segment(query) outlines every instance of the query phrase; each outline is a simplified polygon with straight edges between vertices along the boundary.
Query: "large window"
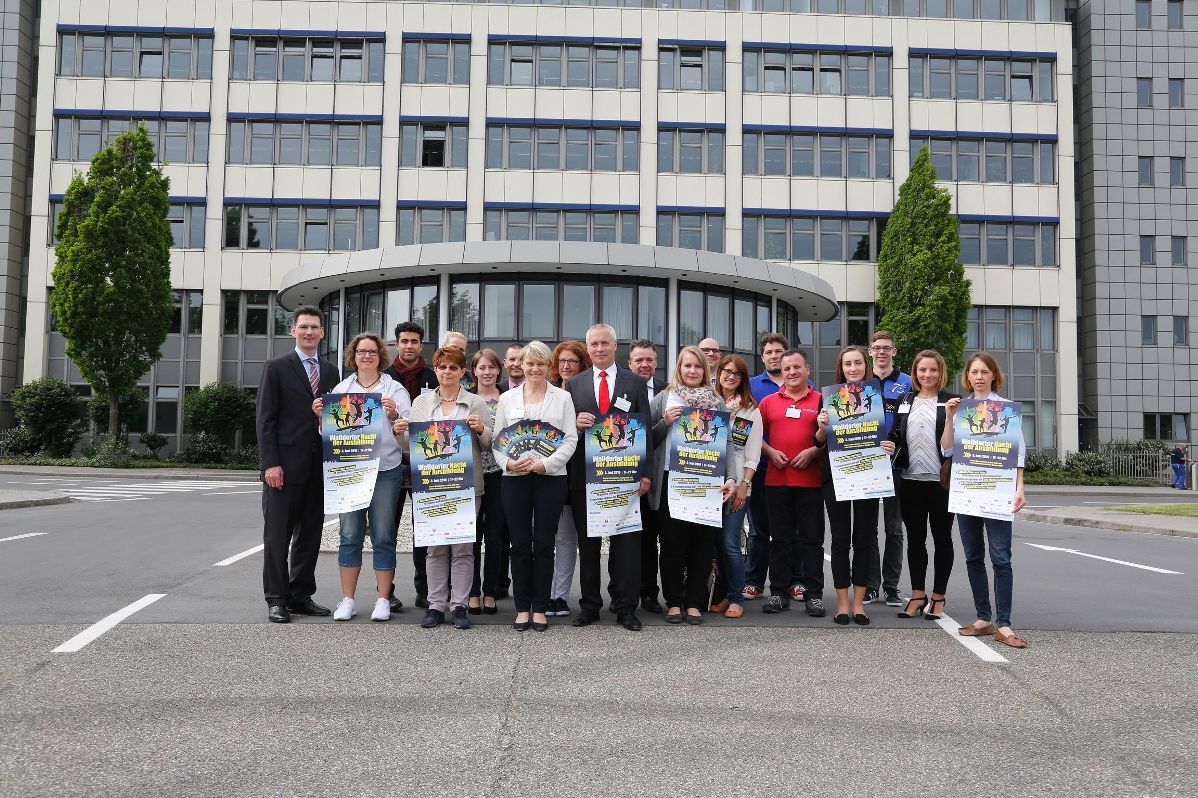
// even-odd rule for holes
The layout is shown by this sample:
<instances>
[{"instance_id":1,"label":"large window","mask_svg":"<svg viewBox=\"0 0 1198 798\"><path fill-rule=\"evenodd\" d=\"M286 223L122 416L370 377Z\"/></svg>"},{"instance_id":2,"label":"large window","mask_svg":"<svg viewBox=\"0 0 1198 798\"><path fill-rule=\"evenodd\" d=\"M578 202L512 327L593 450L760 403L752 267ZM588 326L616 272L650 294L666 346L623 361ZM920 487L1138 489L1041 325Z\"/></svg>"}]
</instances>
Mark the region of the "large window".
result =
<instances>
[{"instance_id":1,"label":"large window","mask_svg":"<svg viewBox=\"0 0 1198 798\"><path fill-rule=\"evenodd\" d=\"M231 80L240 80L380 83L383 79L385 50L383 37L380 33L377 38L307 38L303 37L235 36L231 39Z\"/></svg>"},{"instance_id":2,"label":"large window","mask_svg":"<svg viewBox=\"0 0 1198 798\"><path fill-rule=\"evenodd\" d=\"M723 130L685 129L664 128L658 132L658 173L708 174L723 174L725 170L724 157L725 134Z\"/></svg>"},{"instance_id":3,"label":"large window","mask_svg":"<svg viewBox=\"0 0 1198 798\"><path fill-rule=\"evenodd\" d=\"M229 121L227 148L227 164L299 165L378 166L381 160L381 123L348 122L333 120L287 121L234 120Z\"/></svg>"},{"instance_id":4,"label":"large window","mask_svg":"<svg viewBox=\"0 0 1198 798\"><path fill-rule=\"evenodd\" d=\"M887 97L891 95L891 55L878 53L831 52L763 49L745 49L743 69L744 92L754 92Z\"/></svg>"},{"instance_id":5,"label":"large window","mask_svg":"<svg viewBox=\"0 0 1198 798\"><path fill-rule=\"evenodd\" d=\"M490 125L487 129L486 159L488 168L613 172L622 171L639 171L639 130L635 128L503 125Z\"/></svg>"},{"instance_id":6,"label":"large window","mask_svg":"<svg viewBox=\"0 0 1198 798\"><path fill-rule=\"evenodd\" d=\"M205 205L194 203L172 203L168 212L168 220L170 224L174 248L190 248L203 249L205 239Z\"/></svg>"},{"instance_id":7,"label":"large window","mask_svg":"<svg viewBox=\"0 0 1198 798\"><path fill-rule=\"evenodd\" d=\"M770 301L758 294L703 287L695 284L680 284L679 292L677 328L679 346L696 345L704 338L710 337L719 343L724 354L741 354L755 371L758 357L757 337L776 328L770 322ZM794 311L785 302L779 302L779 316L784 310ZM783 334L790 335L782 326Z\"/></svg>"},{"instance_id":8,"label":"large window","mask_svg":"<svg viewBox=\"0 0 1198 798\"><path fill-rule=\"evenodd\" d=\"M658 88L670 90L724 91L724 75L725 53L723 48L709 47L682 47L661 47L659 51L659 73Z\"/></svg>"},{"instance_id":9,"label":"large window","mask_svg":"<svg viewBox=\"0 0 1198 798\"><path fill-rule=\"evenodd\" d=\"M1057 245L1057 223L1009 221L978 221L962 219L959 227L961 247L960 252L961 263L968 265L1054 267L1058 266Z\"/></svg>"},{"instance_id":10,"label":"large window","mask_svg":"<svg viewBox=\"0 0 1198 798\"><path fill-rule=\"evenodd\" d=\"M108 33L99 32L64 32L59 35L57 74L64 76L190 79L211 79L213 42L212 35L144 33Z\"/></svg>"},{"instance_id":11,"label":"large window","mask_svg":"<svg viewBox=\"0 0 1198 798\"><path fill-rule=\"evenodd\" d=\"M455 85L468 85L470 66L470 46L469 41L404 40L403 44L402 79L404 83L422 84Z\"/></svg>"},{"instance_id":12,"label":"large window","mask_svg":"<svg viewBox=\"0 0 1198 798\"><path fill-rule=\"evenodd\" d=\"M340 251L377 248L378 244L378 206L360 206L338 207L303 205L258 205L247 203L225 206L225 249L238 249Z\"/></svg>"},{"instance_id":13,"label":"large window","mask_svg":"<svg viewBox=\"0 0 1198 798\"><path fill-rule=\"evenodd\" d=\"M402 245L465 241L465 207L399 207L397 211L397 230L396 245Z\"/></svg>"},{"instance_id":14,"label":"large window","mask_svg":"<svg viewBox=\"0 0 1198 798\"><path fill-rule=\"evenodd\" d=\"M487 209L484 218L484 240L586 241L612 243L639 243L639 214L634 210L604 211L565 209Z\"/></svg>"},{"instance_id":15,"label":"large window","mask_svg":"<svg viewBox=\"0 0 1198 798\"><path fill-rule=\"evenodd\" d=\"M640 45L608 44L540 43L518 42L491 42L488 51L488 83L492 85L572 87L585 88L638 88L640 84Z\"/></svg>"},{"instance_id":16,"label":"large window","mask_svg":"<svg viewBox=\"0 0 1198 798\"><path fill-rule=\"evenodd\" d=\"M88 161L104 147L109 145L120 135L140 124L144 126L160 161L171 163L207 163L208 157L209 121L205 118L181 119L158 119L95 118L82 116L59 116L54 119L53 160Z\"/></svg>"},{"instance_id":17,"label":"large window","mask_svg":"<svg viewBox=\"0 0 1198 798\"><path fill-rule=\"evenodd\" d=\"M400 153L399 166L404 167L443 168L466 168L468 156L468 128L466 124L423 123L403 123L400 127Z\"/></svg>"},{"instance_id":18,"label":"large window","mask_svg":"<svg viewBox=\"0 0 1198 798\"><path fill-rule=\"evenodd\" d=\"M910 96L923 98L967 100L1050 102L1054 99L1054 61L1047 59L1013 59L1002 57L967 57L936 55L912 55L909 63Z\"/></svg>"},{"instance_id":19,"label":"large window","mask_svg":"<svg viewBox=\"0 0 1198 798\"><path fill-rule=\"evenodd\" d=\"M879 218L856 218L767 215L745 215L743 222L742 255L777 260L814 261L876 261L886 221Z\"/></svg>"},{"instance_id":20,"label":"large window","mask_svg":"<svg viewBox=\"0 0 1198 798\"><path fill-rule=\"evenodd\" d=\"M939 181L970 181L1025 184L1056 184L1056 145L1053 141L1033 140L1010 141L1006 140L954 138L929 138L917 137L911 141L911 158L913 163L923 146L927 146Z\"/></svg>"},{"instance_id":21,"label":"large window","mask_svg":"<svg viewBox=\"0 0 1198 798\"><path fill-rule=\"evenodd\" d=\"M663 212L659 210L657 217L657 245L668 246L686 249L724 252L724 229L725 218L723 212Z\"/></svg>"},{"instance_id":22,"label":"large window","mask_svg":"<svg viewBox=\"0 0 1198 798\"><path fill-rule=\"evenodd\" d=\"M1148 440L1177 441L1187 442L1190 438L1188 414L1170 413L1144 413L1143 418L1144 439Z\"/></svg>"},{"instance_id":23,"label":"large window","mask_svg":"<svg viewBox=\"0 0 1198 798\"><path fill-rule=\"evenodd\" d=\"M834 132L750 132L745 133L743 141L743 171L744 175L830 177L891 178L892 139L888 136L856 135L852 131Z\"/></svg>"}]
</instances>

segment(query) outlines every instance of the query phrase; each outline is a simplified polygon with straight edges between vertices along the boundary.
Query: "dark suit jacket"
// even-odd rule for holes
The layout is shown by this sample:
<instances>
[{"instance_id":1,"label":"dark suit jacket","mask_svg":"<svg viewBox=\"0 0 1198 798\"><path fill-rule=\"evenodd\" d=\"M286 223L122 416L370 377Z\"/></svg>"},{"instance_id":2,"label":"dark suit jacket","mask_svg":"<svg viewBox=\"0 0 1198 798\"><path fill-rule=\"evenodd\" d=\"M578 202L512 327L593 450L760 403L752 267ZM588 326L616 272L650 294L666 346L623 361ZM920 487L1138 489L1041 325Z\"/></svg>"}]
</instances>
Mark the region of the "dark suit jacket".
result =
<instances>
[{"instance_id":1,"label":"dark suit jacket","mask_svg":"<svg viewBox=\"0 0 1198 798\"><path fill-rule=\"evenodd\" d=\"M650 423L650 405L648 399L646 381L630 370L617 366L613 394L613 400L609 411L616 411L615 399L624 398L630 402L629 414L643 414L647 430ZM587 369L570 379L564 387L571 395L576 413L599 414L594 382L594 368ZM570 490L585 492L584 446L580 435L580 441L570 462L569 471ZM640 477L650 476L650 466L653 446L651 436L646 435L647 451L639 472Z\"/></svg>"},{"instance_id":2,"label":"dark suit jacket","mask_svg":"<svg viewBox=\"0 0 1198 798\"><path fill-rule=\"evenodd\" d=\"M265 363L258 391L256 425L261 471L282 465L285 483L302 483L308 480L313 463L320 460L321 443L317 420L311 408L314 397L306 369L296 352L292 350ZM330 391L339 383L339 373L333 365L320 359L320 396Z\"/></svg>"}]
</instances>

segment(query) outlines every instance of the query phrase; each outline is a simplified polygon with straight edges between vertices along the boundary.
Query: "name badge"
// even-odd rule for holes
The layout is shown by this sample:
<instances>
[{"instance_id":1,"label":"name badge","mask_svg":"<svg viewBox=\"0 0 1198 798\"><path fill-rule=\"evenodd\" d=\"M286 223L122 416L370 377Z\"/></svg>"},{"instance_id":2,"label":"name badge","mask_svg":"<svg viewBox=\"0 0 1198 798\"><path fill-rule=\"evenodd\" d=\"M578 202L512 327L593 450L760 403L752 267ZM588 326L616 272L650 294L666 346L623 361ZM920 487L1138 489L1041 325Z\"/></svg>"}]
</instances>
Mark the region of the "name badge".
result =
<instances>
[{"instance_id":1,"label":"name badge","mask_svg":"<svg viewBox=\"0 0 1198 798\"><path fill-rule=\"evenodd\" d=\"M796 419L801 418L802 408L790 407L786 409L785 414L787 418L794 418Z\"/></svg>"},{"instance_id":2,"label":"name badge","mask_svg":"<svg viewBox=\"0 0 1198 798\"><path fill-rule=\"evenodd\" d=\"M432 393L436 390L435 389L426 387L421 387L421 395Z\"/></svg>"},{"instance_id":3,"label":"name badge","mask_svg":"<svg viewBox=\"0 0 1198 798\"><path fill-rule=\"evenodd\" d=\"M903 404L899 406L897 412L900 414L906 414L910 412L911 408L911 404Z\"/></svg>"},{"instance_id":4,"label":"name badge","mask_svg":"<svg viewBox=\"0 0 1198 798\"><path fill-rule=\"evenodd\" d=\"M615 407L622 412L626 412L630 410L631 404L628 399L624 397L619 397L614 402Z\"/></svg>"}]
</instances>

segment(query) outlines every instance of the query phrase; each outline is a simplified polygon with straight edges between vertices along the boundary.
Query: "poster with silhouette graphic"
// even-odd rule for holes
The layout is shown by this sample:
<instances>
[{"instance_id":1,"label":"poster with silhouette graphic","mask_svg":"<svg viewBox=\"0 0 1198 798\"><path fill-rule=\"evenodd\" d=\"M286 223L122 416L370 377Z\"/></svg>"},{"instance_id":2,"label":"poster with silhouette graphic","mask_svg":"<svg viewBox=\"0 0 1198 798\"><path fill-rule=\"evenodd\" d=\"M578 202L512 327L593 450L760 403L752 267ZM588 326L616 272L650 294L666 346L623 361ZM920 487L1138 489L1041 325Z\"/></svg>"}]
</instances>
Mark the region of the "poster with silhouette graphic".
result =
<instances>
[{"instance_id":1,"label":"poster with silhouette graphic","mask_svg":"<svg viewBox=\"0 0 1198 798\"><path fill-rule=\"evenodd\" d=\"M414 545L422 546L470 543L475 542L477 509L475 497L474 438L466 420L430 420L411 423L408 430L412 481Z\"/></svg>"},{"instance_id":2,"label":"poster with silhouette graphic","mask_svg":"<svg viewBox=\"0 0 1198 798\"><path fill-rule=\"evenodd\" d=\"M325 514L351 512L368 507L372 498L380 464L382 435L391 435L382 402L382 393L329 393L322 398L321 430L323 455L324 509Z\"/></svg>"},{"instance_id":3,"label":"poster with silhouette graphic","mask_svg":"<svg viewBox=\"0 0 1198 798\"><path fill-rule=\"evenodd\" d=\"M530 453L543 459L552 455L564 443L565 435L562 430L551 424L541 421L524 419L509 425L495 436L493 447L510 459L518 459Z\"/></svg>"},{"instance_id":4,"label":"poster with silhouette graphic","mask_svg":"<svg viewBox=\"0 0 1198 798\"><path fill-rule=\"evenodd\" d=\"M962 399L957 409L955 421L953 462L949 498L948 512L1013 521L1019 451L1022 440L1022 408L1020 403L1000 400Z\"/></svg>"},{"instance_id":5,"label":"poster with silhouette graphic","mask_svg":"<svg viewBox=\"0 0 1198 798\"><path fill-rule=\"evenodd\" d=\"M829 417L827 429L827 451L837 501L846 501L893 496L895 491L890 457L881 446L885 427L885 412L882 393L876 384L860 382L827 386L822 389L824 405Z\"/></svg>"},{"instance_id":6,"label":"poster with silhouette graphic","mask_svg":"<svg viewBox=\"0 0 1198 798\"><path fill-rule=\"evenodd\" d=\"M722 490L728 465L729 413L717 410L682 407L682 413L670 429L668 457L669 473L667 498L669 511L672 518L714 527L722 527Z\"/></svg>"},{"instance_id":7,"label":"poster with silhouette graphic","mask_svg":"<svg viewBox=\"0 0 1198 798\"><path fill-rule=\"evenodd\" d=\"M587 507L587 537L609 536L642 530L642 521L640 510L640 472L646 456L646 419L645 415L614 412L598 417L592 427L579 433L584 437L585 484Z\"/></svg>"}]
</instances>

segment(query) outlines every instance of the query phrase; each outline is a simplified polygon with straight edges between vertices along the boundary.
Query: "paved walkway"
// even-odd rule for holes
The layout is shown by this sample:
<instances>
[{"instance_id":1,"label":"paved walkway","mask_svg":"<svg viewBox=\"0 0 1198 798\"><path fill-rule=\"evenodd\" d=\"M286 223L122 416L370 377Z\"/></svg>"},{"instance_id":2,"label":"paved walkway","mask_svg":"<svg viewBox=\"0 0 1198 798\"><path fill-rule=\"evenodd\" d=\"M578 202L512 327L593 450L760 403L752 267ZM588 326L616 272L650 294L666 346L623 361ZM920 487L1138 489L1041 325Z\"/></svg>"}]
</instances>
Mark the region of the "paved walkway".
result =
<instances>
[{"instance_id":1,"label":"paved walkway","mask_svg":"<svg viewBox=\"0 0 1198 798\"><path fill-rule=\"evenodd\" d=\"M62 504L69 503L72 499L64 494L53 491L0 490L0 510Z\"/></svg>"}]
</instances>

